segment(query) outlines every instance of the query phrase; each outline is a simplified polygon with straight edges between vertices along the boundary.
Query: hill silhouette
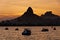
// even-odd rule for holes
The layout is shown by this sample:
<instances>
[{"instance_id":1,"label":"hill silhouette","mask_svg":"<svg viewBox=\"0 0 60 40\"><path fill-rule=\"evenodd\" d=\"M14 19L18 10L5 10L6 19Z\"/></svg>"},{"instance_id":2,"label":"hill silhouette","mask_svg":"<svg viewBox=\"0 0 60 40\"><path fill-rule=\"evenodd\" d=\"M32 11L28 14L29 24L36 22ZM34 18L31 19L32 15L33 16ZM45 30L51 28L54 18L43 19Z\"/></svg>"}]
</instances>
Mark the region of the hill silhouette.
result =
<instances>
[{"instance_id":1,"label":"hill silhouette","mask_svg":"<svg viewBox=\"0 0 60 40\"><path fill-rule=\"evenodd\" d=\"M3 26L60 26L60 16L56 15L53 14L52 11L48 11L43 15L39 16L35 14L34 13L32 8L30 6L25 13L21 16L11 20L8 20L0 22L0 25Z\"/></svg>"}]
</instances>

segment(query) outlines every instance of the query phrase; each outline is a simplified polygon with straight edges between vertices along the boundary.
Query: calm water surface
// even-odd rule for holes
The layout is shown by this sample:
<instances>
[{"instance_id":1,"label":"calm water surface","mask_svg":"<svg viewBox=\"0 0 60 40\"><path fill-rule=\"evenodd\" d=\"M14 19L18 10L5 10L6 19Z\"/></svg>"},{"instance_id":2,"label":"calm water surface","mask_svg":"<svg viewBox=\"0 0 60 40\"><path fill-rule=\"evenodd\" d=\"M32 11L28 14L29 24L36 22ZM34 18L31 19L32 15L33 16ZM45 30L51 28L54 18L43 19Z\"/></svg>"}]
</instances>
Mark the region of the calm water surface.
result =
<instances>
[{"instance_id":1,"label":"calm water surface","mask_svg":"<svg viewBox=\"0 0 60 40\"><path fill-rule=\"evenodd\" d=\"M6 26L8 27L4 26L5 27L1 26L0 27L0 40L60 40L60 27L58 26L52 26L54 27L48 26L30 26L32 27L28 26ZM27 29L31 31L31 35L27 36L26 35L22 35L22 32L25 30L23 29ZM49 31L42 31L43 29L47 29ZM18 30L16 30L17 27ZM54 28L55 28L55 29L54 30Z\"/></svg>"}]
</instances>

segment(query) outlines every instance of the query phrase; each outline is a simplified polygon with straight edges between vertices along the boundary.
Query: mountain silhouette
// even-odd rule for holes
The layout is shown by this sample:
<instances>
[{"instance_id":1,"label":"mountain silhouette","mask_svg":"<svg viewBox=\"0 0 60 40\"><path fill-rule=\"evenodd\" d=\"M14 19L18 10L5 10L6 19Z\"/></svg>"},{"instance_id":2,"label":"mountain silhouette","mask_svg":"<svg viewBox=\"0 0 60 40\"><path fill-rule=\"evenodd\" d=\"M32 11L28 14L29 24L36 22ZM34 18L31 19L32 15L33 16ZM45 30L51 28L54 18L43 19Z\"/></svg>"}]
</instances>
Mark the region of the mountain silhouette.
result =
<instances>
[{"instance_id":1,"label":"mountain silhouette","mask_svg":"<svg viewBox=\"0 0 60 40\"><path fill-rule=\"evenodd\" d=\"M48 11L43 15L39 16L35 14L34 13L32 8L30 7L29 6L27 10L23 15L11 20L8 20L0 22L0 25L3 26L59 26L60 24L60 16L56 15L53 14L52 11Z\"/></svg>"},{"instance_id":2,"label":"mountain silhouette","mask_svg":"<svg viewBox=\"0 0 60 40\"><path fill-rule=\"evenodd\" d=\"M19 23L27 25L27 24L31 25L39 23L40 19L39 21L40 17L38 15L34 14L32 8L30 6L25 13L21 16L13 20L14 21L15 20Z\"/></svg>"},{"instance_id":3,"label":"mountain silhouette","mask_svg":"<svg viewBox=\"0 0 60 40\"><path fill-rule=\"evenodd\" d=\"M21 19L27 19L28 20L34 18L39 18L39 16L33 13L33 11L31 7L29 7L25 13L21 16L17 18L18 20Z\"/></svg>"},{"instance_id":4,"label":"mountain silhouette","mask_svg":"<svg viewBox=\"0 0 60 40\"><path fill-rule=\"evenodd\" d=\"M52 11L48 11L43 15L41 16L45 16L48 17L46 16L51 17L59 17L59 16L52 13Z\"/></svg>"}]
</instances>

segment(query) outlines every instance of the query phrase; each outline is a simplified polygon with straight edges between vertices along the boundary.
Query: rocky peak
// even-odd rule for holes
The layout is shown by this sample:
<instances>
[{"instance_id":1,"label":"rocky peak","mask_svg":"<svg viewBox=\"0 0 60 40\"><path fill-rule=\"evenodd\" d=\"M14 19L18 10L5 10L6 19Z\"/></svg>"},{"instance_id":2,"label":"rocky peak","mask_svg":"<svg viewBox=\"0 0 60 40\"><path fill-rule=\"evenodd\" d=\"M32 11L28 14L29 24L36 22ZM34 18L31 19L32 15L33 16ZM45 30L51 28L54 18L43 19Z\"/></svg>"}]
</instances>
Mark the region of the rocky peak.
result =
<instances>
[{"instance_id":1,"label":"rocky peak","mask_svg":"<svg viewBox=\"0 0 60 40\"><path fill-rule=\"evenodd\" d=\"M48 11L44 14L47 16L52 16L52 14L53 16L52 11Z\"/></svg>"},{"instance_id":2,"label":"rocky peak","mask_svg":"<svg viewBox=\"0 0 60 40\"><path fill-rule=\"evenodd\" d=\"M33 13L33 10L30 6L27 10L28 14L29 12L32 13Z\"/></svg>"},{"instance_id":3,"label":"rocky peak","mask_svg":"<svg viewBox=\"0 0 60 40\"><path fill-rule=\"evenodd\" d=\"M28 7L27 11L23 14L25 14L29 15L33 14L33 9L30 7Z\"/></svg>"},{"instance_id":4,"label":"rocky peak","mask_svg":"<svg viewBox=\"0 0 60 40\"><path fill-rule=\"evenodd\" d=\"M57 17L57 15L55 15L51 12L53 11L48 11L43 15L41 16L45 16L52 17L52 16Z\"/></svg>"}]
</instances>

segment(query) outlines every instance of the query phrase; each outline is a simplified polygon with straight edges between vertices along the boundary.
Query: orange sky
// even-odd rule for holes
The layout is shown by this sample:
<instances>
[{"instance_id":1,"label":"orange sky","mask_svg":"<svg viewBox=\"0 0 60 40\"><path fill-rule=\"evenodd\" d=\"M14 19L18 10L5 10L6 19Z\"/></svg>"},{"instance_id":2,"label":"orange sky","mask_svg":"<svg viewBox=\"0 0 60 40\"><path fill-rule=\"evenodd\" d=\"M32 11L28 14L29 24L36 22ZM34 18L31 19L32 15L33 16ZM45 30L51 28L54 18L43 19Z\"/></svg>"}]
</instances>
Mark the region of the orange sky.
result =
<instances>
[{"instance_id":1,"label":"orange sky","mask_svg":"<svg viewBox=\"0 0 60 40\"><path fill-rule=\"evenodd\" d=\"M27 9L30 5L33 9L35 14L40 15L46 12L47 11L52 10L54 14L60 15L60 8L59 3L60 5L60 0L0 0L0 19L7 19L13 18L19 16L17 15L22 15ZM9 18L7 18L7 17L8 17Z\"/></svg>"}]
</instances>

